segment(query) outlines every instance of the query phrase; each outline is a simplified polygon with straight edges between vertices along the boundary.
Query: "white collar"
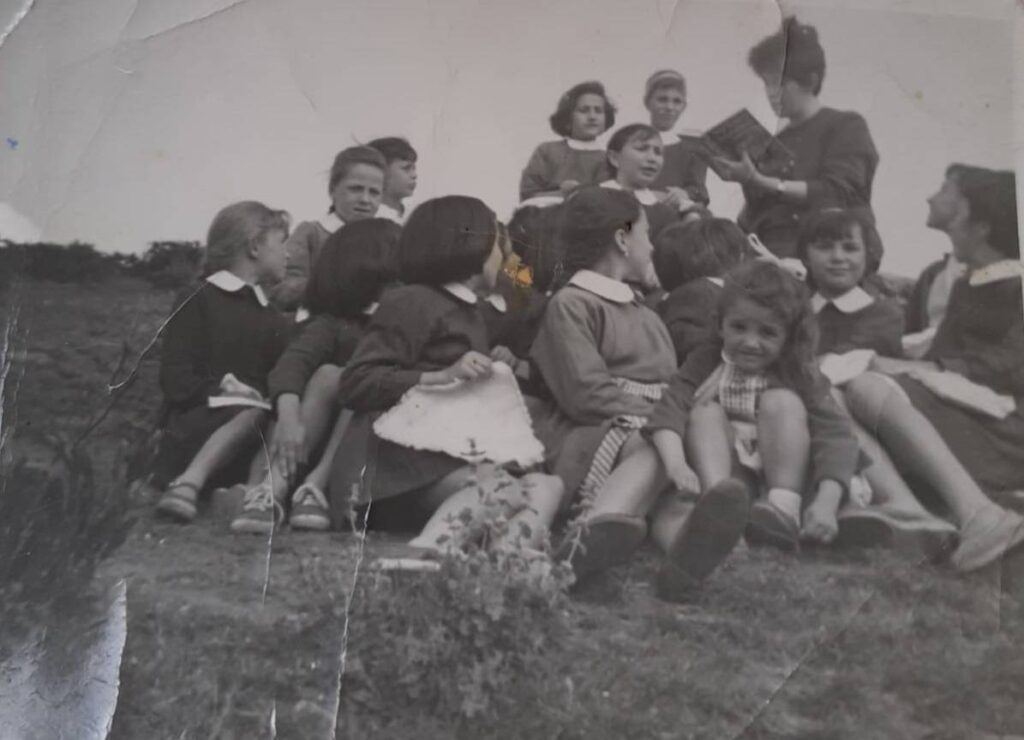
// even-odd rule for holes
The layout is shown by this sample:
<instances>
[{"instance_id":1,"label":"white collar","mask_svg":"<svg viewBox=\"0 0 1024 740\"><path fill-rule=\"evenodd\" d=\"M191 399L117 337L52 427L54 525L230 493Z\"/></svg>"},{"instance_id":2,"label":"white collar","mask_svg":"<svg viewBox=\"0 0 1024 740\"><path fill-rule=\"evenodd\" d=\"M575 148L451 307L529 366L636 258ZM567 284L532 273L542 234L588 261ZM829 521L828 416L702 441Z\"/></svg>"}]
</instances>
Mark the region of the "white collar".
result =
<instances>
[{"instance_id":1,"label":"white collar","mask_svg":"<svg viewBox=\"0 0 1024 740\"><path fill-rule=\"evenodd\" d=\"M713 284L720 288L724 288L724 279L719 277L713 277L707 276L709 277L704 278L709 281Z\"/></svg>"},{"instance_id":2,"label":"white collar","mask_svg":"<svg viewBox=\"0 0 1024 740\"><path fill-rule=\"evenodd\" d=\"M834 299L829 299L816 292L811 299L812 310L818 314L824 307L830 303L843 313L850 314L861 310L874 303L874 298L858 285L844 294Z\"/></svg>"},{"instance_id":3,"label":"white collar","mask_svg":"<svg viewBox=\"0 0 1024 740\"><path fill-rule=\"evenodd\" d=\"M1007 259L990 264L971 272L969 279L969 284L974 287L1015 278L1024 277L1024 264L1019 260Z\"/></svg>"},{"instance_id":4,"label":"white collar","mask_svg":"<svg viewBox=\"0 0 1024 740\"><path fill-rule=\"evenodd\" d=\"M583 289L607 300L624 304L634 302L635 296L633 290L625 283L590 270L584 269L576 272L569 281L570 284Z\"/></svg>"},{"instance_id":5,"label":"white collar","mask_svg":"<svg viewBox=\"0 0 1024 740\"><path fill-rule=\"evenodd\" d=\"M387 204L381 203L378 207L375 217L389 220L401 226L403 222L403 213Z\"/></svg>"},{"instance_id":6,"label":"white collar","mask_svg":"<svg viewBox=\"0 0 1024 740\"><path fill-rule=\"evenodd\" d=\"M226 292L232 293L237 292L247 287L251 287L260 305L266 307L269 302L261 287L257 285L251 285L233 273L227 270L221 270L207 277L206 281Z\"/></svg>"},{"instance_id":7,"label":"white collar","mask_svg":"<svg viewBox=\"0 0 1024 740\"><path fill-rule=\"evenodd\" d=\"M477 294L464 284L459 282L451 282L442 286L443 289L456 298L468 304L473 305L477 303L478 298Z\"/></svg>"},{"instance_id":8,"label":"white collar","mask_svg":"<svg viewBox=\"0 0 1024 740\"><path fill-rule=\"evenodd\" d=\"M659 202L657 194L652 190L648 188L637 190L631 192L643 206L653 206ZM617 190L625 190L618 181L613 179L609 179L601 183L601 187Z\"/></svg>"},{"instance_id":9,"label":"white collar","mask_svg":"<svg viewBox=\"0 0 1024 740\"><path fill-rule=\"evenodd\" d=\"M597 138L590 141L584 141L578 140L568 137L567 136L564 140L570 149L581 151L604 151L605 147Z\"/></svg>"},{"instance_id":10,"label":"white collar","mask_svg":"<svg viewBox=\"0 0 1024 740\"><path fill-rule=\"evenodd\" d=\"M327 231L332 234L345 225L345 222L332 210L319 219L318 223Z\"/></svg>"},{"instance_id":11,"label":"white collar","mask_svg":"<svg viewBox=\"0 0 1024 740\"><path fill-rule=\"evenodd\" d=\"M663 146L669 146L678 142L679 137L676 133L669 131L661 131L658 132Z\"/></svg>"},{"instance_id":12,"label":"white collar","mask_svg":"<svg viewBox=\"0 0 1024 740\"><path fill-rule=\"evenodd\" d=\"M492 293L486 297L485 301L491 305L498 312L503 314L507 312L507 303L504 297L497 293Z\"/></svg>"},{"instance_id":13,"label":"white collar","mask_svg":"<svg viewBox=\"0 0 1024 740\"><path fill-rule=\"evenodd\" d=\"M368 316L373 316L379 308L379 302L373 302L362 311L363 315Z\"/></svg>"}]
</instances>

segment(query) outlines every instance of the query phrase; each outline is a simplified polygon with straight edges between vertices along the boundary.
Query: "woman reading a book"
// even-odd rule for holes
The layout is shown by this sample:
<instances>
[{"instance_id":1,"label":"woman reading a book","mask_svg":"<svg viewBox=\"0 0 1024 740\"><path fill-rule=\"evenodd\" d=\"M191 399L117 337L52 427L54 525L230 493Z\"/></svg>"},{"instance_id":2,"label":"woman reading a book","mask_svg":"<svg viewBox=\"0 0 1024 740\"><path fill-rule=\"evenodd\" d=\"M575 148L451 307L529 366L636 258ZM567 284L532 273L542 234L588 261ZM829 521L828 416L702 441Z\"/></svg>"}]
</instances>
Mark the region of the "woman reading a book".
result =
<instances>
[{"instance_id":1,"label":"woman reading a book","mask_svg":"<svg viewBox=\"0 0 1024 740\"><path fill-rule=\"evenodd\" d=\"M742 184L746 202L738 221L741 227L757 236L778 257L794 257L801 219L810 212L826 207L870 207L872 183L879 158L865 120L858 113L824 107L819 99L825 71L825 56L814 28L787 17L779 31L757 43L748 54L749 65L763 81L773 111L787 122L770 144L750 152L742 132L731 126L724 137L714 137L714 130L707 133L714 145L710 165L722 179Z\"/></svg>"}]
</instances>

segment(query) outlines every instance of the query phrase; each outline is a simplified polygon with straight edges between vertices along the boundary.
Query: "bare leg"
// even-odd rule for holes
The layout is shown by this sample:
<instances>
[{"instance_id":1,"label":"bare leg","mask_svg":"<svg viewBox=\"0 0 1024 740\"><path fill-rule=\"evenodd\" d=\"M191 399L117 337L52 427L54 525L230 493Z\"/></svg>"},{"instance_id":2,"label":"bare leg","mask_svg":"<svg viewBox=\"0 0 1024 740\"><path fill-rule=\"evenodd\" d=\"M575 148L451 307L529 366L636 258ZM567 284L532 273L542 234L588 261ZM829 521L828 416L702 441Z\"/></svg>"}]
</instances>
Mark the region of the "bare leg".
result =
<instances>
[{"instance_id":1,"label":"bare leg","mask_svg":"<svg viewBox=\"0 0 1024 740\"><path fill-rule=\"evenodd\" d=\"M175 482L189 483L195 485L197 489L203 488L211 476L233 458L246 445L252 442L261 427L265 417L265 412L259 409L245 409L231 419L213 433L182 473L176 477Z\"/></svg>"},{"instance_id":2,"label":"bare leg","mask_svg":"<svg viewBox=\"0 0 1024 740\"><path fill-rule=\"evenodd\" d=\"M322 491L326 488L332 466L345 431L353 415L351 410L343 409L338 416L330 436L316 465L307 475L304 482L315 486Z\"/></svg>"},{"instance_id":3,"label":"bare leg","mask_svg":"<svg viewBox=\"0 0 1024 740\"><path fill-rule=\"evenodd\" d=\"M646 515L668 483L656 450L638 433L634 433L622 448L618 462L607 480L596 493L593 503L586 518L606 514L621 514L642 517Z\"/></svg>"},{"instance_id":4,"label":"bare leg","mask_svg":"<svg viewBox=\"0 0 1024 740\"><path fill-rule=\"evenodd\" d=\"M525 507L521 509L509 519L509 532L494 543L495 547L523 547L538 550L543 544L547 536L551 525L561 506L565 488L561 479L555 476L538 473L525 475L521 480L522 493L525 499Z\"/></svg>"},{"instance_id":5,"label":"bare leg","mask_svg":"<svg viewBox=\"0 0 1024 740\"><path fill-rule=\"evenodd\" d=\"M695 407L691 412L685 439L687 460L690 460L700 480L702 491L706 491L732 475L734 463L733 443L730 423L724 411L720 405L712 403Z\"/></svg>"},{"instance_id":6,"label":"bare leg","mask_svg":"<svg viewBox=\"0 0 1024 740\"><path fill-rule=\"evenodd\" d=\"M937 491L950 508L957 522L962 525L971 519L974 514L991 503L953 454L932 425L886 377L873 373L867 373L856 378L847 385L846 396L847 402L854 417L879 439L899 466L919 475Z\"/></svg>"},{"instance_id":7,"label":"bare leg","mask_svg":"<svg viewBox=\"0 0 1024 740\"><path fill-rule=\"evenodd\" d=\"M764 475L769 488L779 488L800 493L804 490L810 457L810 440L806 410L803 403L797 394L787 389L772 389L764 392L760 400L757 423L758 429L758 445L764 468Z\"/></svg>"}]
</instances>

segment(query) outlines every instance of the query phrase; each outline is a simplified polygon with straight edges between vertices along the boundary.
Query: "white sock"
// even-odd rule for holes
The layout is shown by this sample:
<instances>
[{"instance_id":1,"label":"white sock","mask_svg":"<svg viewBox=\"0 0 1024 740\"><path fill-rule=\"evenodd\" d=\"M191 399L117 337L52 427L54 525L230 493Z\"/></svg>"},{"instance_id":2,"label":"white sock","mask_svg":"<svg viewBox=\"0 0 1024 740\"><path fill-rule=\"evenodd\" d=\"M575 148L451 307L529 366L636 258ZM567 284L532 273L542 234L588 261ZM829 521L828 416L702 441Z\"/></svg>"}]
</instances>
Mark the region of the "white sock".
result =
<instances>
[{"instance_id":1,"label":"white sock","mask_svg":"<svg viewBox=\"0 0 1024 740\"><path fill-rule=\"evenodd\" d=\"M780 488L773 488L769 490L767 497L768 502L787 515L795 522L799 524L802 504L802 497L797 493L788 489Z\"/></svg>"}]
</instances>

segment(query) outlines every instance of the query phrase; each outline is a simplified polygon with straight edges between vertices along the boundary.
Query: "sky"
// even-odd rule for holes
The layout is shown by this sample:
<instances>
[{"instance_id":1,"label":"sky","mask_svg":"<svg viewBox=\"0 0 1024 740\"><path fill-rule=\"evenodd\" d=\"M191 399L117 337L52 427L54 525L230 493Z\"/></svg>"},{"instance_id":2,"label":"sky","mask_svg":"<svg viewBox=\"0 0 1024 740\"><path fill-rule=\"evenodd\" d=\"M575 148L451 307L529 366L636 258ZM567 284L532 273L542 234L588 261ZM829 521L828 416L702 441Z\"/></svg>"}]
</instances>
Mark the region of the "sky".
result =
<instances>
[{"instance_id":1,"label":"sky","mask_svg":"<svg viewBox=\"0 0 1024 740\"><path fill-rule=\"evenodd\" d=\"M292 0L286 3L269 0L0 0L0 29L26 7L30 10L0 44L0 238L42 237L54 241L84 240L105 251L140 252L154 239L202 239L215 212L233 201L252 198L289 211L296 221L317 218L327 207L326 179L334 154L344 147L385 135L405 135L419 151L419 188L412 202L453 192L477 195L505 219L514 207L520 171L537 143L555 138L546 121L562 91L585 79L601 79L616 103L621 124L647 119L641 101L645 78L656 69L672 66L686 76L690 93L681 126L702 131L743 106L775 128L760 82L746 65L747 50L780 23L780 6L767 0ZM828 59L822 102L864 114L881 155L872 200L887 251L883 269L912 276L949 247L944 236L925 228L926 197L939 187L946 166L955 160L1004 169L1014 165L1014 3L1010 0L805 0L781 5L817 28ZM737 188L708 175L713 211L734 218L742 202Z\"/></svg>"}]
</instances>

